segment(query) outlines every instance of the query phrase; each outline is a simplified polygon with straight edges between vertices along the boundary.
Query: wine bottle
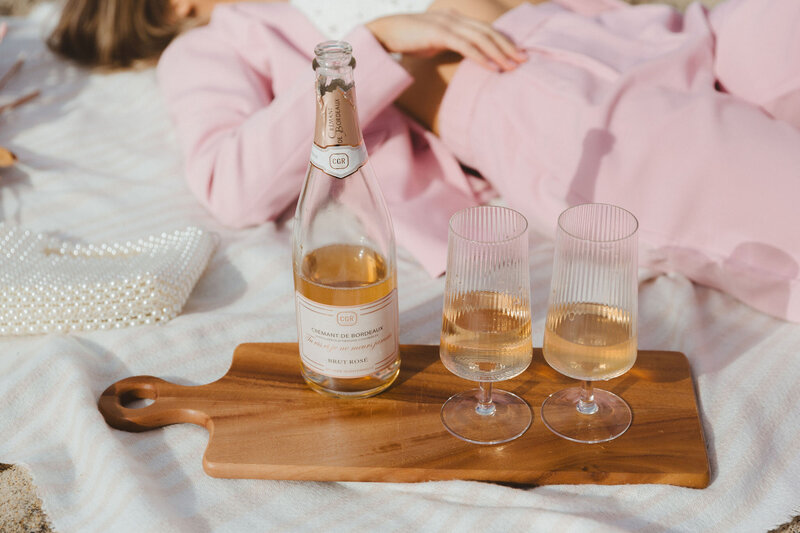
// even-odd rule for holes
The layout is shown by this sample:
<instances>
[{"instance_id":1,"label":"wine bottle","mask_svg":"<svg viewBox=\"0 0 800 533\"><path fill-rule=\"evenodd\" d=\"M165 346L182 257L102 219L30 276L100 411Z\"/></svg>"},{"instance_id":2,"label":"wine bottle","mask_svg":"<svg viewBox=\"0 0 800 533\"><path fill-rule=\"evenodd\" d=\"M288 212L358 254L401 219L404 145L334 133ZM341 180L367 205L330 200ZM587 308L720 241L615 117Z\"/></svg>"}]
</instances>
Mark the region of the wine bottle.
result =
<instances>
[{"instance_id":1,"label":"wine bottle","mask_svg":"<svg viewBox=\"0 0 800 533\"><path fill-rule=\"evenodd\" d=\"M299 199L294 220L293 262L298 335L302 376L313 390L334 396L354 398L372 396L389 387L400 371L395 242L390 216L367 155L358 121L353 76L355 65L350 44L340 41L327 41L315 47L316 100L317 114L309 167Z\"/></svg>"}]
</instances>

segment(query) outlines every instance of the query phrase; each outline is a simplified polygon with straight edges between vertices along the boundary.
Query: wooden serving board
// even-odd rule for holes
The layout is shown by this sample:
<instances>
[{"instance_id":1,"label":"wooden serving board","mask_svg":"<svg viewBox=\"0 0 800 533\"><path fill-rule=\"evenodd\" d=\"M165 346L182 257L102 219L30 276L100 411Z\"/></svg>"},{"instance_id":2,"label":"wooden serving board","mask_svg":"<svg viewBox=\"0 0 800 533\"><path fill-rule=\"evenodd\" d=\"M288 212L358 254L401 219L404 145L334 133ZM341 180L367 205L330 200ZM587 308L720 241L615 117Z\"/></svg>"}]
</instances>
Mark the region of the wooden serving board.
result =
<instances>
[{"instance_id":1,"label":"wooden serving board","mask_svg":"<svg viewBox=\"0 0 800 533\"><path fill-rule=\"evenodd\" d=\"M213 477L338 481L370 481L407 482L461 479L530 484L602 484L663 483L704 489L709 484L709 467L688 359L680 352L640 351L635 365L626 375L598 385L623 397L631 405L634 419L629 431L614 441L590 445L573 443L555 436L543 425L538 411L547 394L577 383L550 369L537 348L530 368L520 376L497 385L526 399L534 411L534 422L525 435L510 443L492 446L470 445L448 434L440 420L440 406L451 395L476 385L453 375L439 362L438 346L402 345L402 370L394 386L376 397L357 400L327 398L309 389L300 376L297 344L280 344L243 344L236 348L229 372L215 383L199 386L180 386L149 376L132 377L115 383L102 394L98 407L109 425L126 431L143 431L175 423L193 423L207 428L211 437L203 459L204 470ZM138 397L156 400L151 405L136 409L123 406Z\"/></svg>"}]
</instances>

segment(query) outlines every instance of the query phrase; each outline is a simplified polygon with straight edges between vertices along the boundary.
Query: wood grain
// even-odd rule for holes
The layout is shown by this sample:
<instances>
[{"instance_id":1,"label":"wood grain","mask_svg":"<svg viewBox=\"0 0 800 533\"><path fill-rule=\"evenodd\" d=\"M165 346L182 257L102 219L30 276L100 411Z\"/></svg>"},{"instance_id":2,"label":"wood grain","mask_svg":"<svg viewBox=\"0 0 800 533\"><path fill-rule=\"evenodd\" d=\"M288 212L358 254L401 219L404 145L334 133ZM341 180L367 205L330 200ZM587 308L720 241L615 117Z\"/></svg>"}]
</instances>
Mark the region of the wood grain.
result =
<instances>
[{"instance_id":1,"label":"wood grain","mask_svg":"<svg viewBox=\"0 0 800 533\"><path fill-rule=\"evenodd\" d=\"M441 404L451 395L474 386L448 372L439 360L438 346L402 345L402 370L395 385L377 397L359 400L331 399L313 392L302 382L296 343L279 344L243 344L235 349L231 368L225 376L211 384L193 387L179 386L148 375L124 379L109 387L99 399L99 409L110 426L129 431L141 431L176 423L192 423L208 428L210 437L203 461L204 470L213 477L341 481L372 481L405 482L460 479L530 484L602 484L661 483L701 488L709 484L709 466L687 357L677 352L640 351L636 365L622 377L603 383L601 387L623 396L633 408L633 426L621 437L608 443L588 445L565 441L548 431L537 414L546 395L577 383L553 371L544 361L540 349L535 350L533 364L520 376L499 385L525 398L534 410L534 423L525 435L509 443L493 446L470 445L455 438L443 428L439 415ZM136 410L123 406L134 398L154 398L153 404Z\"/></svg>"}]
</instances>

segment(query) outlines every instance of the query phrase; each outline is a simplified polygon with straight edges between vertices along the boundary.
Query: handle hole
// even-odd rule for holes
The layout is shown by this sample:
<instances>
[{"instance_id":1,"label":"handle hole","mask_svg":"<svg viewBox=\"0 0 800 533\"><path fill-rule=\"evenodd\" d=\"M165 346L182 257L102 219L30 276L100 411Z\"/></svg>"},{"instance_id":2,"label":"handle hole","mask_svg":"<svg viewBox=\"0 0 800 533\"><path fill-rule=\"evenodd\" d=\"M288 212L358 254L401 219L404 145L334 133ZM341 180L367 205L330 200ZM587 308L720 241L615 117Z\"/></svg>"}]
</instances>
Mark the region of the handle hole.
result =
<instances>
[{"instance_id":1,"label":"handle hole","mask_svg":"<svg viewBox=\"0 0 800 533\"><path fill-rule=\"evenodd\" d=\"M141 389L137 389L125 391L120 397L120 403L123 407L131 409L138 409L146 407L154 403L155 399L155 391L150 389L142 388Z\"/></svg>"}]
</instances>

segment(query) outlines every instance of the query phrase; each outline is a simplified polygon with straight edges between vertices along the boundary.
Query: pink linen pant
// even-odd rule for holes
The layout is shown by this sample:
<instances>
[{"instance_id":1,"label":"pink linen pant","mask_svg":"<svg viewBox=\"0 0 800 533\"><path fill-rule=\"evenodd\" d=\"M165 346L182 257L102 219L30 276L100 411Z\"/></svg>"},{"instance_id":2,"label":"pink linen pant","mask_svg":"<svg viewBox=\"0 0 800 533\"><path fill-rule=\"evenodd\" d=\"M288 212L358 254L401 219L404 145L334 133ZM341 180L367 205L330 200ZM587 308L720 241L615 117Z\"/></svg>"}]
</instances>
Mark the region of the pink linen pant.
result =
<instances>
[{"instance_id":1,"label":"pink linen pant","mask_svg":"<svg viewBox=\"0 0 800 533\"><path fill-rule=\"evenodd\" d=\"M523 212L534 226L552 232L559 213L567 206L585 202L611 202L632 211L640 220L641 263L660 270L680 272L694 281L718 288L773 316L800 322L800 87L800 3L796 0L731 0L710 14L699 5L691 5L684 16L664 6L617 7L615 0L562 0L570 9L556 4L524 5L504 15L495 25L528 51L529 60L510 73L493 73L465 60L448 88L440 112L442 138L462 162L477 169L511 206Z\"/></svg>"}]
</instances>

